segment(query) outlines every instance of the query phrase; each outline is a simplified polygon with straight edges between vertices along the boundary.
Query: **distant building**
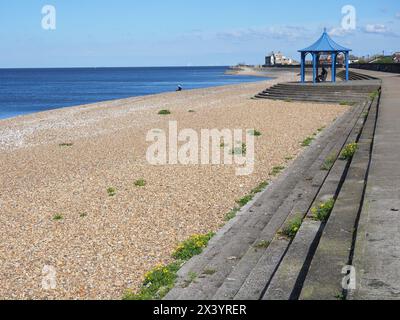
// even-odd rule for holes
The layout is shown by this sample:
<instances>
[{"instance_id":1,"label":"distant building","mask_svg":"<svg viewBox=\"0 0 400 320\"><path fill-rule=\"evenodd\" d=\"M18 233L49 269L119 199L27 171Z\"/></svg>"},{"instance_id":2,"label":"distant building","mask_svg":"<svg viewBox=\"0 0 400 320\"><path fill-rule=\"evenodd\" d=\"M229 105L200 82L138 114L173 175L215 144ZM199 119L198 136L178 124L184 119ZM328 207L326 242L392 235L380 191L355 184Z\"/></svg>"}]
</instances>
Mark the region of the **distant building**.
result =
<instances>
[{"instance_id":1,"label":"distant building","mask_svg":"<svg viewBox=\"0 0 400 320\"><path fill-rule=\"evenodd\" d=\"M332 57L329 53L328 55L320 55L320 56L319 60L320 64L326 64L330 65L332 62ZM343 64L344 62L344 56L343 54L339 54L338 56L337 54L337 60L336 60L338 64Z\"/></svg>"},{"instance_id":2,"label":"distant building","mask_svg":"<svg viewBox=\"0 0 400 320\"><path fill-rule=\"evenodd\" d=\"M279 66L286 65L290 65L295 64L295 61L292 59L285 56L280 52L279 51L277 52L272 52L268 55L265 58L265 65L263 66L274 66L281 65Z\"/></svg>"}]
</instances>

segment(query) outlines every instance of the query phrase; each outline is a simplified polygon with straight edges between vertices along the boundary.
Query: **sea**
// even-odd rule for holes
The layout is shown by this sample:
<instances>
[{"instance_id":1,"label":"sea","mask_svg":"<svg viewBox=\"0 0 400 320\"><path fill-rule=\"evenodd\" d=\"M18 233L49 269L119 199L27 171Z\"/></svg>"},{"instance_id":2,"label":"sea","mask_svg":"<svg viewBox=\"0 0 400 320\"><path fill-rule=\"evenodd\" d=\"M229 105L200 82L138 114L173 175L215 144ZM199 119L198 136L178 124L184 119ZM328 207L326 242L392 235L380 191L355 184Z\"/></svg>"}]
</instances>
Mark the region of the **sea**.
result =
<instances>
[{"instance_id":1,"label":"sea","mask_svg":"<svg viewBox=\"0 0 400 320\"><path fill-rule=\"evenodd\" d=\"M250 82L262 81L267 79L253 76L231 75L224 74L229 67L139 67L137 68L59 68L37 69L0 69L0 119L8 118L47 110L92 103L103 101L175 91L179 84L184 90L211 87Z\"/></svg>"}]
</instances>

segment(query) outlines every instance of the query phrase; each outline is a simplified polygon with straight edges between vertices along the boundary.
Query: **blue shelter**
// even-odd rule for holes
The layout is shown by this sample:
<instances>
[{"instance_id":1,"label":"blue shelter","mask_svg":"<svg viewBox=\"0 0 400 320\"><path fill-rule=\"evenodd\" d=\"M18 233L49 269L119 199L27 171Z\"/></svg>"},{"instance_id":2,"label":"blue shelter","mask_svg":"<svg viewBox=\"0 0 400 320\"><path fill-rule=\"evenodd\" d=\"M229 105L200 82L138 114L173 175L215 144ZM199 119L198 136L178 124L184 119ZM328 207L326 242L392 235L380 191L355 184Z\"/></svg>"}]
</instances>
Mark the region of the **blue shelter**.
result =
<instances>
[{"instance_id":1,"label":"blue shelter","mask_svg":"<svg viewBox=\"0 0 400 320\"><path fill-rule=\"evenodd\" d=\"M346 75L346 81L350 80L349 79L349 56L351 49L346 48L334 42L328 34L326 28L325 28L324 32L317 42L310 46L304 49L299 51L301 54L301 82L305 83L305 72L306 58L307 54L311 54L313 62L313 82L317 83L318 69L320 57L321 54L331 54L332 68L332 82L336 82L336 74L337 54L343 53L345 57Z\"/></svg>"}]
</instances>

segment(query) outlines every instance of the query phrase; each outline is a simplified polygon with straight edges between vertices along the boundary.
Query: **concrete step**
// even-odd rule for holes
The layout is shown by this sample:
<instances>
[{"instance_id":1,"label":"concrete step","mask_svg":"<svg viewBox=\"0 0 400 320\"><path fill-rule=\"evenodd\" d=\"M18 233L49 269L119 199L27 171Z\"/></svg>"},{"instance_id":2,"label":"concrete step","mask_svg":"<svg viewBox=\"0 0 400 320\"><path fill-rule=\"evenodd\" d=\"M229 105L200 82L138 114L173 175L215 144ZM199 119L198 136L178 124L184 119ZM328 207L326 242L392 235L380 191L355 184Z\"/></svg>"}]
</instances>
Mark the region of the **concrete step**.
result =
<instances>
[{"instance_id":1,"label":"concrete step","mask_svg":"<svg viewBox=\"0 0 400 320\"><path fill-rule=\"evenodd\" d=\"M266 300L291 300L298 299L309 264L318 244L319 238L325 225L319 221L314 221L310 209L307 216L300 229L273 278L263 298ZM312 206L316 206L332 198L336 199L341 187L342 182L346 176L347 162L338 160L334 164L326 180ZM349 136L343 142L342 148L347 143L355 141L361 130L363 125L363 118L361 113ZM363 112L370 106L370 102L364 109ZM333 154L337 158L339 153Z\"/></svg>"},{"instance_id":2,"label":"concrete step","mask_svg":"<svg viewBox=\"0 0 400 320\"><path fill-rule=\"evenodd\" d=\"M349 265L353 248L355 232L357 225L360 209L363 199L370 160L371 150L375 127L375 123L377 115L377 101L373 102L367 121L359 141L359 148L352 160L345 180L330 217L324 229L316 251L313 257L306 277L299 298L303 300L334 300L346 293L342 289L342 280L344 276L342 272L343 267Z\"/></svg>"},{"instance_id":3,"label":"concrete step","mask_svg":"<svg viewBox=\"0 0 400 320\"><path fill-rule=\"evenodd\" d=\"M368 98L370 93L379 88L380 84L378 80L361 80L361 81L337 83L334 84L330 83L311 84L307 83L303 84L297 83L284 83L278 84L261 92L254 97L260 99L286 100L320 102L334 103L338 103L343 101L358 102Z\"/></svg>"},{"instance_id":4,"label":"concrete step","mask_svg":"<svg viewBox=\"0 0 400 320\"><path fill-rule=\"evenodd\" d=\"M276 248L283 248L280 252L273 250L271 259L276 261L275 257L280 255L283 256L288 246L283 245L286 239L276 238L277 233L284 223L298 215L305 216L319 191L324 184L324 180L329 172L320 170L322 165L327 156L333 152L338 154L342 148L348 134L347 128L349 124L342 130L347 132L337 132L335 137L345 137L339 141L332 140L322 153L309 172L309 177L314 177L311 179L307 178L297 186L299 188L292 193L296 196L301 195L301 198L296 199L291 212L277 212L276 217L282 216L278 224L272 225L268 225L263 232L263 234L259 241L263 239L272 239L271 246L277 241ZM265 267L269 268L271 265L258 264L254 269L239 291L235 299L248 299L252 300L261 298L262 293L266 286L270 278L259 279L261 278L253 279L261 273L267 273L267 270L258 270ZM240 279L239 272L235 267L235 275L231 274L228 278L233 278ZM244 256L242 260L244 265L248 266L248 256ZM271 253L267 250L263 254L268 257ZM355 121L360 115L359 111L354 119ZM279 261L276 262L274 270L276 269ZM254 256L254 252L250 251L250 255ZM228 296L223 296L220 298L231 298ZM294 200L288 199L289 203ZM231 287L233 283L229 283Z\"/></svg>"},{"instance_id":5,"label":"concrete step","mask_svg":"<svg viewBox=\"0 0 400 320\"><path fill-rule=\"evenodd\" d=\"M263 95L257 95L256 98L259 99L279 100L286 101L294 101L307 102L328 103L337 104L344 100L340 100L337 98L317 97L310 96L308 97L291 97L287 96L287 97L283 96ZM359 100L351 99L346 100L349 102L359 102Z\"/></svg>"}]
</instances>

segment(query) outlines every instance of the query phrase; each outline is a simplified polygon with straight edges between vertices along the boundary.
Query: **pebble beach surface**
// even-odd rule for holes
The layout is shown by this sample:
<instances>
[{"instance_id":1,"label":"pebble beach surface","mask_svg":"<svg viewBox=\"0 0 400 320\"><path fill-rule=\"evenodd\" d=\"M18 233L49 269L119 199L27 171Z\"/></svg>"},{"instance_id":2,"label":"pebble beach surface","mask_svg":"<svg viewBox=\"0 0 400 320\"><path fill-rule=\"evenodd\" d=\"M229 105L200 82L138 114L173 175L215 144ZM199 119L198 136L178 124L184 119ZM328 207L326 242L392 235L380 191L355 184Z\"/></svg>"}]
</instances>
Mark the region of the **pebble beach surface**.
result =
<instances>
[{"instance_id":1,"label":"pebble beach surface","mask_svg":"<svg viewBox=\"0 0 400 320\"><path fill-rule=\"evenodd\" d=\"M329 126L335 118L347 111L347 106L260 100L251 100L256 93L277 82L294 80L294 74L282 74L277 80L132 98L44 112L0 121L0 299L121 299L126 289L137 289L143 281L144 274L158 264L171 262L171 254L179 243L192 235L217 231L224 222L225 214L235 205L235 201L247 194L261 182L273 178L269 175L273 167L284 164L301 152L301 142L320 128ZM255 129L263 135L256 138L256 158L255 169L252 175L240 177L235 175L235 166L210 165L186 166L181 165L151 166L146 159L146 135L149 130L157 128L167 131L169 120L177 120L178 128L207 129ZM43 285L51 270L57 283L51 283L50 288ZM161 109L170 109L171 115L157 115ZM143 178L147 184L139 188L134 182ZM108 188L113 188L115 195L109 196Z\"/></svg>"}]
</instances>

